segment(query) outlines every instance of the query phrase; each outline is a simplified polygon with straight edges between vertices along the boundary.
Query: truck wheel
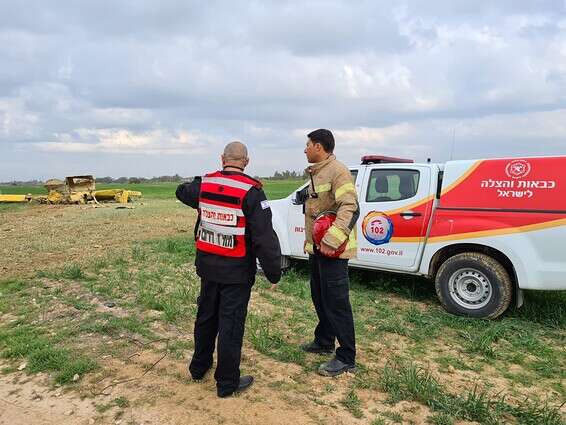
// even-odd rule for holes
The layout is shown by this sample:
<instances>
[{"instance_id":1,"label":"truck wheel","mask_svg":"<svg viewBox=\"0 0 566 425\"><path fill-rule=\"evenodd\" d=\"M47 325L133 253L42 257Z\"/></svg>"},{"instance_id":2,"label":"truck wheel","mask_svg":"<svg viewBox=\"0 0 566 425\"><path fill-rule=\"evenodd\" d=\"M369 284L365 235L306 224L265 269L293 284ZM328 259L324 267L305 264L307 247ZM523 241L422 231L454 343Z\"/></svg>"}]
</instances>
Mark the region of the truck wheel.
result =
<instances>
[{"instance_id":1,"label":"truck wheel","mask_svg":"<svg viewBox=\"0 0 566 425\"><path fill-rule=\"evenodd\" d=\"M478 318L484 318L493 319L499 316L507 309L511 302L513 286L508 273L500 263L491 257L482 253L466 252L451 257L444 262L439 269L435 281L436 292L443 307L450 313Z\"/></svg>"}]
</instances>

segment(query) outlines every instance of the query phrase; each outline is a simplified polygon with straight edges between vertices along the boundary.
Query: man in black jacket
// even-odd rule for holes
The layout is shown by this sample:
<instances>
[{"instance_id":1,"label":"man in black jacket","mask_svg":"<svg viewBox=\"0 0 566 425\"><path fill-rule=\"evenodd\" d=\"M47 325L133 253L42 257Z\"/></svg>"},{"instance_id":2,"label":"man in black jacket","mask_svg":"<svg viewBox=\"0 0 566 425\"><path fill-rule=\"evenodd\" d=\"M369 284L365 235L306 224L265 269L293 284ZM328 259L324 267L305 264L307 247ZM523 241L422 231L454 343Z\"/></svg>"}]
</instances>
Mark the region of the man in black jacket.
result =
<instances>
[{"instance_id":1,"label":"man in black jacket","mask_svg":"<svg viewBox=\"0 0 566 425\"><path fill-rule=\"evenodd\" d=\"M267 279L275 286L281 278L281 256L279 242L272 226L272 214L260 183L242 172L249 162L246 146L238 141L227 144L221 157L223 170L196 178L192 182L179 185L176 192L177 199L187 205L200 211L195 230L197 250L195 265L201 280L200 294L197 301L198 309L194 330L195 350L188 369L193 379L200 380L212 365L216 338L218 335L217 366L215 374L218 397L225 397L248 388L253 382L253 376L240 376L240 359L247 308L256 273L256 258L258 259Z\"/></svg>"}]
</instances>

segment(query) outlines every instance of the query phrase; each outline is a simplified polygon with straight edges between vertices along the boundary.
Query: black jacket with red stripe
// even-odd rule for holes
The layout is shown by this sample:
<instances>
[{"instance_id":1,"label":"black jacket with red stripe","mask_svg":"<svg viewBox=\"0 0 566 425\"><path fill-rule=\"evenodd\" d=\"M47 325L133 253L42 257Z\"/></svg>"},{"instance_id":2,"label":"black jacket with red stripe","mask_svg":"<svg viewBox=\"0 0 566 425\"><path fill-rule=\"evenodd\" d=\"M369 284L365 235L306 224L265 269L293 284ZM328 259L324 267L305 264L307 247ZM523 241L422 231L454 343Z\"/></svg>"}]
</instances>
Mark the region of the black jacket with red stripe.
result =
<instances>
[{"instance_id":1,"label":"black jacket with red stripe","mask_svg":"<svg viewBox=\"0 0 566 425\"><path fill-rule=\"evenodd\" d=\"M272 214L270 208L265 206L266 196L261 188L252 187L243 199L242 210L246 219L245 239L246 243L246 256L239 258L222 256L197 250L195 263L198 275L202 278L222 283L238 284L254 282L257 267L256 262L257 257L268 280L273 283L277 283L281 277L281 257L279 241L272 227ZM198 210L201 185L201 180L198 176L192 182L179 185L176 191L176 197L185 204ZM222 175L242 175L242 173L227 171L222 171ZM195 227L195 238L198 225L198 221Z\"/></svg>"}]
</instances>

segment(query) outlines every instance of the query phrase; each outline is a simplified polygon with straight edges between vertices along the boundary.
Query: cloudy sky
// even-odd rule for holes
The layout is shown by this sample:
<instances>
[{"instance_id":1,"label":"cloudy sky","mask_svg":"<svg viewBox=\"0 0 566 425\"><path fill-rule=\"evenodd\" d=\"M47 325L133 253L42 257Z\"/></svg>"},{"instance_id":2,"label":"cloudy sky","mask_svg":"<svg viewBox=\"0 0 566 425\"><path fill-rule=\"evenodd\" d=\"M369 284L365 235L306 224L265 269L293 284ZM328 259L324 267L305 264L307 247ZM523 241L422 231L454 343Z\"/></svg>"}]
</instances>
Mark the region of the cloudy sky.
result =
<instances>
[{"instance_id":1,"label":"cloudy sky","mask_svg":"<svg viewBox=\"0 0 566 425\"><path fill-rule=\"evenodd\" d=\"M251 154L250 175L270 175L282 169L301 170L306 164L303 152L306 132L323 126L334 131L337 142L336 154L347 163L357 163L361 154L387 154L441 162L450 158L566 154L566 0L283 1L98 0L94 1L0 0L0 180L60 177L73 173L117 176L196 175L217 167L219 153L226 142L237 139L247 142Z\"/></svg>"}]
</instances>

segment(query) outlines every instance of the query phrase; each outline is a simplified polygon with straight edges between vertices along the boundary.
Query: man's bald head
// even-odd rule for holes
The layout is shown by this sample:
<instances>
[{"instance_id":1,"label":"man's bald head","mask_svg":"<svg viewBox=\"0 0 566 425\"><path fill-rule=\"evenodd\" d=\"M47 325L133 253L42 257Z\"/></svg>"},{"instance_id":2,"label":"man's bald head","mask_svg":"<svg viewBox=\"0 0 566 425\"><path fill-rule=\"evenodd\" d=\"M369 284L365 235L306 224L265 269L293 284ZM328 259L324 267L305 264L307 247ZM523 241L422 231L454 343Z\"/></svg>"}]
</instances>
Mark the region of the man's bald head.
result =
<instances>
[{"instance_id":1,"label":"man's bald head","mask_svg":"<svg viewBox=\"0 0 566 425\"><path fill-rule=\"evenodd\" d=\"M235 167L243 169L249 163L248 156L247 147L242 143L238 141L233 142L229 143L225 146L224 151L222 155L222 163L223 167L235 166Z\"/></svg>"}]
</instances>

